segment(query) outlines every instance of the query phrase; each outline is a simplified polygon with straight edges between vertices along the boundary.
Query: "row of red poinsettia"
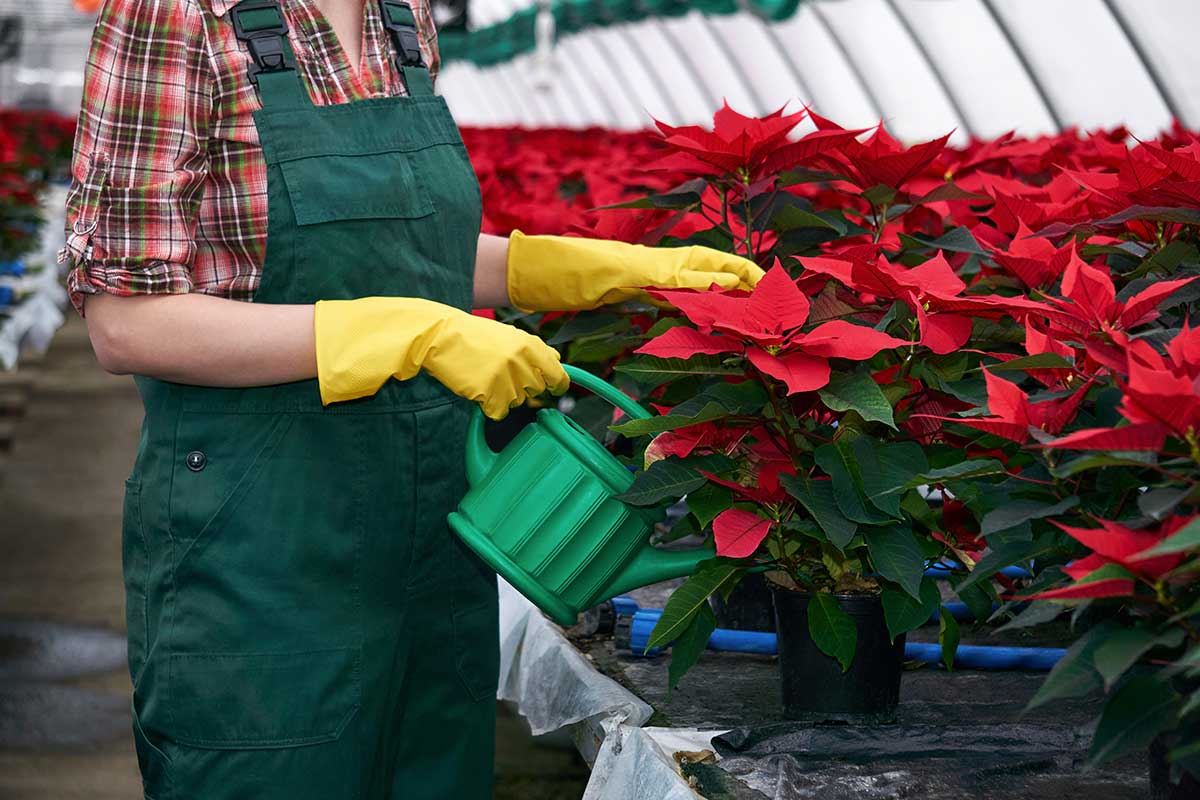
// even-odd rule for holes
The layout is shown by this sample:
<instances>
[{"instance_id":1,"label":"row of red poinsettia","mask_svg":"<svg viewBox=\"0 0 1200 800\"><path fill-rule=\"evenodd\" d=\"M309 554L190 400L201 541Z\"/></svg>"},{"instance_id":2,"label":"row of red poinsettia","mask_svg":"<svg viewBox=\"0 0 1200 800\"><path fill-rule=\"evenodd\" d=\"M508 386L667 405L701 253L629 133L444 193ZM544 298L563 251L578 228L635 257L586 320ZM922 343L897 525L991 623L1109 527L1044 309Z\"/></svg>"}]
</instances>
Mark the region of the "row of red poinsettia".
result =
<instances>
[{"instance_id":1,"label":"row of red poinsettia","mask_svg":"<svg viewBox=\"0 0 1200 800\"><path fill-rule=\"evenodd\" d=\"M646 466L625 499L648 505L687 496L689 512L675 533L713 532L719 556L701 566L665 611L651 644L675 641L672 681L694 662L714 620L694 596L728 591L747 571L768 566L817 595L859 592L881 596L891 635L900 635L936 615L941 597L923 569L935 562L955 564L954 592L982 619L1012 617L1033 597L1022 619L1045 618L1048 602L1093 606L1093 621L1058 668L1081 679L1048 681L1036 704L1098 688L1111 693L1093 745L1097 760L1125 752L1159 731L1173 731L1176 761L1196 771L1200 664L1200 516L1200 335L1194 331L1200 257L1200 138L1178 127L1153 142L1134 142L1123 129L1025 139L1011 135L953 150L941 139L904 147L883 130L848 130L807 111L748 119L725 106L711 128L658 126L660 135L554 131L469 131L467 141L493 209L490 230L572 231L655 245L705 244L748 256L770 271L754 292L652 291L669 308L641 307L525 318L575 360L615 374L628 391L654 404L661 416L615 426L621 433L644 435ZM835 606L825 604L810 633L825 652L848 667L856 646ZM941 635L949 665L959 635L953 618L943 613ZM1033 567L1034 579L1017 585L1000 570L1014 564ZM1133 667L1148 655L1173 667L1143 675ZM791 133L806 114L817 130L797 140ZM1151 708L1153 724L1130 726L1131 715Z\"/></svg>"},{"instance_id":2,"label":"row of red poinsettia","mask_svg":"<svg viewBox=\"0 0 1200 800\"><path fill-rule=\"evenodd\" d=\"M46 181L64 177L69 170L75 125L73 120L51 112L0 109L0 221L0 262L13 261L36 246L37 240L36 232L42 221L37 195Z\"/></svg>"}]
</instances>

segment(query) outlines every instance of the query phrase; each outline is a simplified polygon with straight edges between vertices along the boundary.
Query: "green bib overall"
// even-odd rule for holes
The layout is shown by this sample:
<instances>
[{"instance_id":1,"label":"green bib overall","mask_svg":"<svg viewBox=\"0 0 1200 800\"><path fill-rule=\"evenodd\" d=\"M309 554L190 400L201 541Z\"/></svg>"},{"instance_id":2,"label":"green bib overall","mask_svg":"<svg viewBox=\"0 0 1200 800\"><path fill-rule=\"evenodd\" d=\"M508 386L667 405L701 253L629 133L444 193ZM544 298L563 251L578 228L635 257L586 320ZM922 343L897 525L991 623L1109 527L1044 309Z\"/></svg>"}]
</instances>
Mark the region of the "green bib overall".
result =
<instances>
[{"instance_id":1,"label":"green bib overall","mask_svg":"<svg viewBox=\"0 0 1200 800\"><path fill-rule=\"evenodd\" d=\"M375 396L322 408L316 380L248 389L197 387L138 377L145 415L137 458L126 488L123 552L136 747L147 797L162 800L478 800L491 797L499 649L495 574L449 531L445 519L465 492L464 443L469 405L424 373L408 381L390 380ZM410 10L401 1L382 1L409 94L328 106L313 106L298 74L276 2L247 0L231 11L239 37L249 43L262 107L254 116L268 170L269 224L266 261L255 302L301 303L375 295L418 296L468 310L481 216L480 190L456 124L421 62Z\"/></svg>"}]
</instances>

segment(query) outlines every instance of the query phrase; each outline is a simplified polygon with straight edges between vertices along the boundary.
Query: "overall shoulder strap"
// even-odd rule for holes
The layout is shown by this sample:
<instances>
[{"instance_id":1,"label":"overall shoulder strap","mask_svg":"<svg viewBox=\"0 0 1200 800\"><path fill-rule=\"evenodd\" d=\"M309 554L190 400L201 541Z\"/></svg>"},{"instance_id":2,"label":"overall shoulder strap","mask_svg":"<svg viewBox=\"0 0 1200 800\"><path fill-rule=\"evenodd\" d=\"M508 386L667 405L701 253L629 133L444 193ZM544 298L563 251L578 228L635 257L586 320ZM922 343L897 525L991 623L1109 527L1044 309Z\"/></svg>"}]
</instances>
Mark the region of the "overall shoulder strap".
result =
<instances>
[{"instance_id":1,"label":"overall shoulder strap","mask_svg":"<svg viewBox=\"0 0 1200 800\"><path fill-rule=\"evenodd\" d=\"M246 43L252 60L248 73L249 80L258 88L263 106L279 107L283 106L312 107L312 102L299 76L293 51L288 38L288 27L277 0L242 0L229 11L237 39Z\"/></svg>"},{"instance_id":2,"label":"overall shoulder strap","mask_svg":"<svg viewBox=\"0 0 1200 800\"><path fill-rule=\"evenodd\" d=\"M382 21L391 36L396 52L395 65L404 82L410 96L433 95L432 80L421 54L415 17L407 0L378 0Z\"/></svg>"}]
</instances>

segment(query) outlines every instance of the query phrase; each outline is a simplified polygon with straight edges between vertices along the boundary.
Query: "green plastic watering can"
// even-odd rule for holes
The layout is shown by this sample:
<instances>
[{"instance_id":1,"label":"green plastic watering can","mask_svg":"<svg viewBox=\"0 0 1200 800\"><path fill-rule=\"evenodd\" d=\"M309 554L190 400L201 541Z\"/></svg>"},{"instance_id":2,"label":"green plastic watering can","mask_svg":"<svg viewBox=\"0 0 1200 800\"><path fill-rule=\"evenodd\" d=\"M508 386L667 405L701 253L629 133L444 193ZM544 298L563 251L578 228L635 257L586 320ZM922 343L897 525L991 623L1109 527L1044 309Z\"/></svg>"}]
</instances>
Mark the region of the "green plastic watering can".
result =
<instances>
[{"instance_id":1,"label":"green plastic watering can","mask_svg":"<svg viewBox=\"0 0 1200 800\"><path fill-rule=\"evenodd\" d=\"M573 420L554 409L544 409L499 454L491 450L484 439L484 415L476 409L467 434L466 465L470 489L448 521L452 529L492 568L557 622L567 627L576 623L578 613L618 594L659 581L690 574L698 563L715 555L711 547L679 551L660 550L648 542L655 524L665 519L665 507L647 508L632 506L616 498L633 483L633 473ZM590 373L568 365L564 366L573 382L597 394L637 420L652 415L617 389Z\"/></svg>"}]
</instances>

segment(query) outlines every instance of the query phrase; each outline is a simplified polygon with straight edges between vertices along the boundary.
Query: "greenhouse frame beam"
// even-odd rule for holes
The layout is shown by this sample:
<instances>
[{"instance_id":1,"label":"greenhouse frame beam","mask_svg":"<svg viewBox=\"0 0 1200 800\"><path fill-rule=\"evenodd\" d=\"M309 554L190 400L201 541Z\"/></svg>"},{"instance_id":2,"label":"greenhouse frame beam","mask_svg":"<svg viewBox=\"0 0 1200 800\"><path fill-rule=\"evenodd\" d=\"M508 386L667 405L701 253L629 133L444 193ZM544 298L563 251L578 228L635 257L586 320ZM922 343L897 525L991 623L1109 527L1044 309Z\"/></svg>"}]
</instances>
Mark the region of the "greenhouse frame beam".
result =
<instances>
[{"instance_id":1,"label":"greenhouse frame beam","mask_svg":"<svg viewBox=\"0 0 1200 800\"><path fill-rule=\"evenodd\" d=\"M840 36L829 22L821 8L821 3L815 0L809 4L813 12L814 18L827 34L834 47L842 57L855 80L859 85L867 99L871 103L875 115L882 121L885 114L879 98L872 89L869 83Z\"/></svg>"},{"instance_id":2,"label":"greenhouse frame beam","mask_svg":"<svg viewBox=\"0 0 1200 800\"><path fill-rule=\"evenodd\" d=\"M500 65L497 71L501 84L514 100L519 115L517 120L523 120L525 124L533 124L541 115L541 108L536 104L520 74L520 69L515 66L513 62L510 61Z\"/></svg>"},{"instance_id":3,"label":"greenhouse frame beam","mask_svg":"<svg viewBox=\"0 0 1200 800\"><path fill-rule=\"evenodd\" d=\"M469 75L460 78L458 82L463 85L463 92L468 102L484 116L490 120L496 119L496 111L488 92L480 90L478 82L470 79ZM474 65L461 65L464 70Z\"/></svg>"},{"instance_id":4,"label":"greenhouse frame beam","mask_svg":"<svg viewBox=\"0 0 1200 800\"><path fill-rule=\"evenodd\" d=\"M566 60L556 47L551 50L551 65L554 80L560 83L561 87L567 90L565 93L570 104L578 112L576 118L585 122L583 124L592 124L591 120L595 117L594 110L585 103L586 92L581 92L573 74L567 74L562 63Z\"/></svg>"},{"instance_id":5,"label":"greenhouse frame beam","mask_svg":"<svg viewBox=\"0 0 1200 800\"><path fill-rule=\"evenodd\" d=\"M579 48L585 48L591 52L590 65L601 64L609 77L608 85L614 85L630 108L635 109L639 107L639 100L630 90L623 79L624 75L615 69L606 55L594 40L586 35L573 36L575 46ZM614 119L622 116L619 112Z\"/></svg>"},{"instance_id":6,"label":"greenhouse frame beam","mask_svg":"<svg viewBox=\"0 0 1200 800\"><path fill-rule=\"evenodd\" d=\"M1014 36L1012 31L995 8L994 0L979 0L989 15L1028 77L1037 94L1058 130L1062 131L1065 127L1061 114L1050 98L1046 88Z\"/></svg>"},{"instance_id":7,"label":"greenhouse frame beam","mask_svg":"<svg viewBox=\"0 0 1200 800\"><path fill-rule=\"evenodd\" d=\"M1124 14L1113 0L1101 0L1106 8L1127 40L1145 69L1147 74L1171 115L1183 125L1184 120L1176 99L1164 80L1162 75L1150 59L1141 41L1129 24Z\"/></svg>"},{"instance_id":8,"label":"greenhouse frame beam","mask_svg":"<svg viewBox=\"0 0 1200 800\"><path fill-rule=\"evenodd\" d=\"M740 82L757 106L756 113L766 113L770 111L754 84L750 80L738 59L730 56L727 60L736 79ZM708 15L702 13L697 16L700 25L718 42L723 40L709 20Z\"/></svg>"},{"instance_id":9,"label":"greenhouse frame beam","mask_svg":"<svg viewBox=\"0 0 1200 800\"><path fill-rule=\"evenodd\" d=\"M626 42L651 82L661 96L666 106L666 110L671 114L673 119L682 120L683 118L673 98L673 93L641 49L628 29L628 25L616 25L607 29Z\"/></svg>"},{"instance_id":10,"label":"greenhouse frame beam","mask_svg":"<svg viewBox=\"0 0 1200 800\"><path fill-rule=\"evenodd\" d=\"M601 120L615 120L619 115L608 96L596 82L595 77L587 70L583 68L572 58L568 57L565 51L572 37L565 37L555 42L555 49L563 56L559 63L560 68L564 77L571 81L573 86L582 85L588 90L580 96L590 97L597 102L602 110Z\"/></svg>"},{"instance_id":11,"label":"greenhouse frame beam","mask_svg":"<svg viewBox=\"0 0 1200 800\"><path fill-rule=\"evenodd\" d=\"M800 69L791 58L773 25L760 19L762 29L766 37L790 71L800 93L806 98L803 102L807 109L815 100Z\"/></svg>"},{"instance_id":12,"label":"greenhouse frame beam","mask_svg":"<svg viewBox=\"0 0 1200 800\"><path fill-rule=\"evenodd\" d=\"M892 12L927 65L951 106L955 114L961 121L969 136L975 137L979 126L973 125L965 106L955 92L944 74L932 57L929 50L918 36L907 15L899 5L897 0L884 0L885 4Z\"/></svg>"},{"instance_id":13,"label":"greenhouse frame beam","mask_svg":"<svg viewBox=\"0 0 1200 800\"><path fill-rule=\"evenodd\" d=\"M660 27L661 32L690 74L696 86L707 95L708 103L711 108L719 108L719 99L709 83L703 79L686 48L682 47L670 27L664 24L661 20L655 19L654 23Z\"/></svg>"}]
</instances>

